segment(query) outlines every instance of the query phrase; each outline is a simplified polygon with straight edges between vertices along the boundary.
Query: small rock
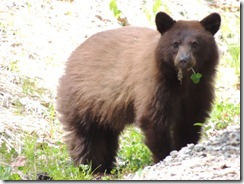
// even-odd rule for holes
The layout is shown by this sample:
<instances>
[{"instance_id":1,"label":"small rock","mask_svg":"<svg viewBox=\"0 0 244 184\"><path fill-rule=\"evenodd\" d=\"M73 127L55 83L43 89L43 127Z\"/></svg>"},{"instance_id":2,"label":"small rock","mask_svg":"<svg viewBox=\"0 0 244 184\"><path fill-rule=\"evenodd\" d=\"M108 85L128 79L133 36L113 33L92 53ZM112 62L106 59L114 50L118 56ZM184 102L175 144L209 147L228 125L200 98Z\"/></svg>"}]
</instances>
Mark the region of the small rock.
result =
<instances>
[{"instance_id":1,"label":"small rock","mask_svg":"<svg viewBox=\"0 0 244 184\"><path fill-rule=\"evenodd\" d=\"M195 144L194 151L198 152L202 151L206 149L202 144L197 144L196 146Z\"/></svg>"},{"instance_id":2,"label":"small rock","mask_svg":"<svg viewBox=\"0 0 244 184\"><path fill-rule=\"evenodd\" d=\"M174 150L175 151L171 151L170 154L171 157L174 158L178 155L178 151Z\"/></svg>"},{"instance_id":3,"label":"small rock","mask_svg":"<svg viewBox=\"0 0 244 184\"><path fill-rule=\"evenodd\" d=\"M192 144L187 144L187 146L189 149L193 149L195 145L191 143Z\"/></svg>"}]
</instances>

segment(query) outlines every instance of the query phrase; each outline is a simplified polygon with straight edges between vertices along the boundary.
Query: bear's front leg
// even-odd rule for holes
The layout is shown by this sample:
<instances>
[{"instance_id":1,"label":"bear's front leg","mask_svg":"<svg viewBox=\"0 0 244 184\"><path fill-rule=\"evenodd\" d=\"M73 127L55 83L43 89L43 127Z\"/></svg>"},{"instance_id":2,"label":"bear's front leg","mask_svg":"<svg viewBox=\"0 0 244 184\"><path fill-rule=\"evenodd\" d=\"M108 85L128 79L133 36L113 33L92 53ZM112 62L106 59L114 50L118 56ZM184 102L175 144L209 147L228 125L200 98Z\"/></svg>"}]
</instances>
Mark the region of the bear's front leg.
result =
<instances>
[{"instance_id":1,"label":"bear's front leg","mask_svg":"<svg viewBox=\"0 0 244 184\"><path fill-rule=\"evenodd\" d=\"M166 124L162 124L162 122L158 122L161 120L151 120L144 117L145 118L141 118L140 123L140 127L144 133L145 137L145 143L153 154L153 161L156 163L162 160L167 156L168 156L171 151L172 151L172 146L173 148L170 132L170 126L169 128Z\"/></svg>"},{"instance_id":2,"label":"bear's front leg","mask_svg":"<svg viewBox=\"0 0 244 184\"><path fill-rule=\"evenodd\" d=\"M200 138L201 134L201 126L198 126L194 125L194 122L200 122L197 120L192 120L188 118L189 119L183 120L178 124L179 125L174 127L172 133L173 131L173 136L175 139L175 148L176 150L180 150L183 147L188 145L186 144L192 144L190 143L197 144Z\"/></svg>"}]
</instances>

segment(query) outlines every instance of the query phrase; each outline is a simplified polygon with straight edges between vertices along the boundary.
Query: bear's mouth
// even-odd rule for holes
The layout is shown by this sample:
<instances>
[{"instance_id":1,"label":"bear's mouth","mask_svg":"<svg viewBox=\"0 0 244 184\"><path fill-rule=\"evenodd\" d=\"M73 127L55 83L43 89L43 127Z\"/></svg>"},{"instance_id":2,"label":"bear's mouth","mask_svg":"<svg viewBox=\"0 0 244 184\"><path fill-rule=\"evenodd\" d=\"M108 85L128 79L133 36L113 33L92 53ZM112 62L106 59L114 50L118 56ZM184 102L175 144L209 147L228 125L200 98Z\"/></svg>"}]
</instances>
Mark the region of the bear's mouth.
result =
<instances>
[{"instance_id":1,"label":"bear's mouth","mask_svg":"<svg viewBox=\"0 0 244 184\"><path fill-rule=\"evenodd\" d=\"M179 81L180 81L180 84L182 84L183 77L184 75L182 74L189 72L191 70L193 70L193 66L189 66L187 67L178 67L178 72L177 76Z\"/></svg>"},{"instance_id":2,"label":"bear's mouth","mask_svg":"<svg viewBox=\"0 0 244 184\"><path fill-rule=\"evenodd\" d=\"M182 83L184 74L185 74L192 70L193 71L194 71L193 67L194 67L196 63L195 60L190 60L189 62L189 59L180 59L182 60L177 61L179 60L175 60L178 62L175 62L175 65L178 70L178 74L177 75L178 79L180 82L181 85Z\"/></svg>"},{"instance_id":3,"label":"bear's mouth","mask_svg":"<svg viewBox=\"0 0 244 184\"><path fill-rule=\"evenodd\" d=\"M183 77L184 75L182 74L191 70L193 73L190 78L194 84L198 84L199 83L201 78L202 78L202 74L198 73L197 74L193 68L192 66L191 68L190 68L186 70L184 70L180 68L179 69L177 76L179 81L180 81L180 84L182 84Z\"/></svg>"},{"instance_id":4,"label":"bear's mouth","mask_svg":"<svg viewBox=\"0 0 244 184\"><path fill-rule=\"evenodd\" d=\"M179 68L178 75L177 74L178 79L180 82L180 84L182 84L183 76L183 72L181 68Z\"/></svg>"}]
</instances>

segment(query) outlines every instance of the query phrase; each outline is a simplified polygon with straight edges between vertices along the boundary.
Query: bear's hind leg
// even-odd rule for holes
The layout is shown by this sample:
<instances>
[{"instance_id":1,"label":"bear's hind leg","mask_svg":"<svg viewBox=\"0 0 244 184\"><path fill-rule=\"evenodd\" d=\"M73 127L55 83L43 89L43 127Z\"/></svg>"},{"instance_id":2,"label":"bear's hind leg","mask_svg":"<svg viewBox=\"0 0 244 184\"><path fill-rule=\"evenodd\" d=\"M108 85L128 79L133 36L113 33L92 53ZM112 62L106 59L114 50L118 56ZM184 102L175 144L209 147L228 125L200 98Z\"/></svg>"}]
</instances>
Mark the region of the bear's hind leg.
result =
<instances>
[{"instance_id":1,"label":"bear's hind leg","mask_svg":"<svg viewBox=\"0 0 244 184\"><path fill-rule=\"evenodd\" d=\"M118 143L119 131L115 130L108 126L100 124L96 122L85 122L87 123L82 122L78 127L74 128L71 132L66 135L66 142L70 154L72 159L77 166L80 164L91 164L93 172L110 172L114 165L116 155L118 147Z\"/></svg>"}]
</instances>

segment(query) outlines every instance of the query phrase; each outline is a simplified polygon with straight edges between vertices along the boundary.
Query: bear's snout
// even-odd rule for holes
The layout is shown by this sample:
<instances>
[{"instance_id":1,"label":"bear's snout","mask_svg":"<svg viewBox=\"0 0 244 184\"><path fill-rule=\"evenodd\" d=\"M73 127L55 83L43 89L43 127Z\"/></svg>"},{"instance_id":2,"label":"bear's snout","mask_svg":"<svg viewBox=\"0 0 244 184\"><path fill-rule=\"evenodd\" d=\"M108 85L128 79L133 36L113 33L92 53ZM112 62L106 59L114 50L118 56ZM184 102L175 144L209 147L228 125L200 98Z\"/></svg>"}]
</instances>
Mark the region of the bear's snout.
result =
<instances>
[{"instance_id":1,"label":"bear's snout","mask_svg":"<svg viewBox=\"0 0 244 184\"><path fill-rule=\"evenodd\" d=\"M190 58L188 57L184 57L180 58L178 62L179 62L179 68L187 70L191 68L192 66L191 61L190 63Z\"/></svg>"},{"instance_id":2,"label":"bear's snout","mask_svg":"<svg viewBox=\"0 0 244 184\"><path fill-rule=\"evenodd\" d=\"M179 60L179 65L183 68L185 68L189 62L189 58L183 57Z\"/></svg>"},{"instance_id":3,"label":"bear's snout","mask_svg":"<svg viewBox=\"0 0 244 184\"><path fill-rule=\"evenodd\" d=\"M176 56L174 63L177 69L184 70L182 71L187 70L187 71L189 70L195 66L196 62L192 54L188 52L187 53L183 52L179 52Z\"/></svg>"}]
</instances>

